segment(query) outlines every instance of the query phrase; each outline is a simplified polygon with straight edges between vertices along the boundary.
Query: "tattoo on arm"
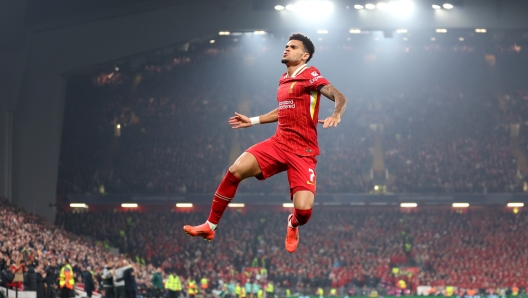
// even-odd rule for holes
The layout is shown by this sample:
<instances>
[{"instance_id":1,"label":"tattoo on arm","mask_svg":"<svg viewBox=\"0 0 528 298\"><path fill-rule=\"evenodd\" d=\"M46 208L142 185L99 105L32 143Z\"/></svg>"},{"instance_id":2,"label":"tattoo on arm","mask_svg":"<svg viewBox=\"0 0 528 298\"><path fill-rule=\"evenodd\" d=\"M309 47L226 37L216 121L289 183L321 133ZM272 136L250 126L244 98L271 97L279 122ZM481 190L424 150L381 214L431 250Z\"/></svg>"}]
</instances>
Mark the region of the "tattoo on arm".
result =
<instances>
[{"instance_id":1,"label":"tattoo on arm","mask_svg":"<svg viewBox=\"0 0 528 298\"><path fill-rule=\"evenodd\" d=\"M346 106L347 100L341 92L336 89L333 85L329 84L323 87L320 91L321 95L322 94L329 99L335 102L334 116L335 115L337 115L342 116L346 110Z\"/></svg>"}]
</instances>

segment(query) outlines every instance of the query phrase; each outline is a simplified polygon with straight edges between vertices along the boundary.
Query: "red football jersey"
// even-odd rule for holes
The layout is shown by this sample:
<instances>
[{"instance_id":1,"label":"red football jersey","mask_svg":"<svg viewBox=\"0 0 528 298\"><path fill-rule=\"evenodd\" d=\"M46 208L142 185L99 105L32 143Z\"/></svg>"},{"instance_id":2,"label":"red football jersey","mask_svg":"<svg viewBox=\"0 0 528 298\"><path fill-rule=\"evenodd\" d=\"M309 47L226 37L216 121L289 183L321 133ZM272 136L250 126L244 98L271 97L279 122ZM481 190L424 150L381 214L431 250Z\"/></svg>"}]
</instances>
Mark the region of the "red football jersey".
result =
<instances>
[{"instance_id":1,"label":"red football jersey","mask_svg":"<svg viewBox=\"0 0 528 298\"><path fill-rule=\"evenodd\" d=\"M279 107L278 116L278 124L276 132L272 139L277 146L282 149L301 156L315 156L319 155L319 150L317 138L317 127L321 93L318 92L321 88L329 83L314 66L310 67L303 65L289 78L286 72L280 79L277 97Z\"/></svg>"}]
</instances>

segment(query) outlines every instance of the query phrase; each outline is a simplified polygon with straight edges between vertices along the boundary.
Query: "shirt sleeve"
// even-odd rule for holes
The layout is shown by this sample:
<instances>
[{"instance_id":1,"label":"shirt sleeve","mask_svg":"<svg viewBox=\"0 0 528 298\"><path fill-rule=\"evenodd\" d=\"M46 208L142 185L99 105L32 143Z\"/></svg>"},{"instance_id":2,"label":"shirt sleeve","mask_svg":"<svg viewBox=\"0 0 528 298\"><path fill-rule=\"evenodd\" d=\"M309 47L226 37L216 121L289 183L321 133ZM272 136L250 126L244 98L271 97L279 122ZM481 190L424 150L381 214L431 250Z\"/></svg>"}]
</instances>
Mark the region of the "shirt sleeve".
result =
<instances>
[{"instance_id":1,"label":"shirt sleeve","mask_svg":"<svg viewBox=\"0 0 528 298\"><path fill-rule=\"evenodd\" d=\"M309 75L308 87L310 91L319 92L321 88L331 83L327 80L327 79L323 77L317 69L314 68L310 70Z\"/></svg>"}]
</instances>

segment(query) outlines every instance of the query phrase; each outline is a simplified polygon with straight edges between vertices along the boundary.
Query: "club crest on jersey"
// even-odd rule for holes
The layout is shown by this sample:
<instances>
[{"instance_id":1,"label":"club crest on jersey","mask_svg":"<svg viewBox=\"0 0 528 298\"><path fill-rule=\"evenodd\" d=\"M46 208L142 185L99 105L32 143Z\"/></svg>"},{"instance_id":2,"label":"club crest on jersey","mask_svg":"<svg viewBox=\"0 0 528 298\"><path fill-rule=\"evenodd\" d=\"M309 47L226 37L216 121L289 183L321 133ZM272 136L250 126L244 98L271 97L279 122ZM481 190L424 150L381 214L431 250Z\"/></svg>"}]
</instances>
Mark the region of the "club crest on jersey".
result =
<instances>
[{"instance_id":1,"label":"club crest on jersey","mask_svg":"<svg viewBox=\"0 0 528 298\"><path fill-rule=\"evenodd\" d=\"M316 71L315 71L311 73L313 77L314 76L315 77L319 75Z\"/></svg>"},{"instance_id":2,"label":"club crest on jersey","mask_svg":"<svg viewBox=\"0 0 528 298\"><path fill-rule=\"evenodd\" d=\"M294 82L290 85L289 92L289 93L293 93L293 89L294 85L298 82Z\"/></svg>"}]
</instances>

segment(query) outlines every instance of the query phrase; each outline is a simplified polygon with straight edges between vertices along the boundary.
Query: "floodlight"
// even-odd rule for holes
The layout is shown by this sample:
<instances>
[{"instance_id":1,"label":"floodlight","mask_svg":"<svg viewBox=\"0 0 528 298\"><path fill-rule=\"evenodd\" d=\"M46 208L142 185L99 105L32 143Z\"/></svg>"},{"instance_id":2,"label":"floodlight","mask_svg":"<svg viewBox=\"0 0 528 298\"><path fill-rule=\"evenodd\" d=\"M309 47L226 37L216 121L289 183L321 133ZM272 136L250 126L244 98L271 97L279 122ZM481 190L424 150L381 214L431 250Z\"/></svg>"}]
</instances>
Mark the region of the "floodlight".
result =
<instances>
[{"instance_id":1,"label":"floodlight","mask_svg":"<svg viewBox=\"0 0 528 298\"><path fill-rule=\"evenodd\" d=\"M355 7L354 8L358 10L362 9L365 7L362 5L357 4L353 6Z\"/></svg>"},{"instance_id":2,"label":"floodlight","mask_svg":"<svg viewBox=\"0 0 528 298\"><path fill-rule=\"evenodd\" d=\"M436 10L441 10L442 8L440 5L434 4L433 3L432 8Z\"/></svg>"},{"instance_id":3,"label":"floodlight","mask_svg":"<svg viewBox=\"0 0 528 298\"><path fill-rule=\"evenodd\" d=\"M277 5L273 8L276 8L274 9L280 11L285 9L285 7L281 5Z\"/></svg>"},{"instance_id":4,"label":"floodlight","mask_svg":"<svg viewBox=\"0 0 528 298\"><path fill-rule=\"evenodd\" d=\"M482 28L479 28L475 29L475 32L478 33L486 33L487 31L487 30Z\"/></svg>"},{"instance_id":5,"label":"floodlight","mask_svg":"<svg viewBox=\"0 0 528 298\"><path fill-rule=\"evenodd\" d=\"M123 203L122 202L121 207L126 208L137 208L138 206L138 204L136 203Z\"/></svg>"},{"instance_id":6,"label":"floodlight","mask_svg":"<svg viewBox=\"0 0 528 298\"><path fill-rule=\"evenodd\" d=\"M402 203L401 202L400 207L405 208L413 208L417 207L417 203Z\"/></svg>"},{"instance_id":7,"label":"floodlight","mask_svg":"<svg viewBox=\"0 0 528 298\"><path fill-rule=\"evenodd\" d=\"M283 203L283 207L286 208L293 208L294 206L294 204L292 203Z\"/></svg>"},{"instance_id":8,"label":"floodlight","mask_svg":"<svg viewBox=\"0 0 528 298\"><path fill-rule=\"evenodd\" d=\"M228 31L221 31L220 30L219 35L230 35L230 32Z\"/></svg>"},{"instance_id":9,"label":"floodlight","mask_svg":"<svg viewBox=\"0 0 528 298\"><path fill-rule=\"evenodd\" d=\"M383 11L388 9L388 7L387 3L383 2L381 2L377 4L376 7L378 10L382 10Z\"/></svg>"},{"instance_id":10,"label":"floodlight","mask_svg":"<svg viewBox=\"0 0 528 298\"><path fill-rule=\"evenodd\" d=\"M243 203L230 203L229 202L228 207L236 208L240 208L245 207L245 204Z\"/></svg>"},{"instance_id":11,"label":"floodlight","mask_svg":"<svg viewBox=\"0 0 528 298\"><path fill-rule=\"evenodd\" d=\"M286 5L285 9L289 11L293 11L296 10L296 6L292 4L287 4L289 5Z\"/></svg>"},{"instance_id":12,"label":"floodlight","mask_svg":"<svg viewBox=\"0 0 528 298\"><path fill-rule=\"evenodd\" d=\"M349 33L356 34L362 33L361 32L361 30L359 29L351 29L350 28Z\"/></svg>"},{"instance_id":13,"label":"floodlight","mask_svg":"<svg viewBox=\"0 0 528 298\"><path fill-rule=\"evenodd\" d=\"M193 204L191 203L176 203L176 207L181 208L189 208L193 207Z\"/></svg>"},{"instance_id":14,"label":"floodlight","mask_svg":"<svg viewBox=\"0 0 528 298\"><path fill-rule=\"evenodd\" d=\"M215 43L215 40L210 40L211 45L212 44Z\"/></svg>"},{"instance_id":15,"label":"floodlight","mask_svg":"<svg viewBox=\"0 0 528 298\"><path fill-rule=\"evenodd\" d=\"M372 4L373 3L369 3L365 5L365 8L371 10L376 8L376 5Z\"/></svg>"},{"instance_id":16,"label":"floodlight","mask_svg":"<svg viewBox=\"0 0 528 298\"><path fill-rule=\"evenodd\" d=\"M300 1L295 4L295 11L302 15L310 18L314 18L324 16L331 12L333 9L333 4L328 1Z\"/></svg>"},{"instance_id":17,"label":"floodlight","mask_svg":"<svg viewBox=\"0 0 528 298\"><path fill-rule=\"evenodd\" d=\"M439 33L447 33L447 29L436 29L436 32Z\"/></svg>"},{"instance_id":18,"label":"floodlight","mask_svg":"<svg viewBox=\"0 0 528 298\"><path fill-rule=\"evenodd\" d=\"M470 204L468 203L454 203L453 202L452 207L459 208L465 208L469 207Z\"/></svg>"},{"instance_id":19,"label":"floodlight","mask_svg":"<svg viewBox=\"0 0 528 298\"><path fill-rule=\"evenodd\" d=\"M443 8L448 9L452 9L454 6L452 4L446 3L444 5L443 3Z\"/></svg>"},{"instance_id":20,"label":"floodlight","mask_svg":"<svg viewBox=\"0 0 528 298\"><path fill-rule=\"evenodd\" d=\"M393 1L389 2L388 7L391 13L395 14L396 15L404 16L410 14L414 9L414 4L409 0L401 0L397 1Z\"/></svg>"},{"instance_id":21,"label":"floodlight","mask_svg":"<svg viewBox=\"0 0 528 298\"><path fill-rule=\"evenodd\" d=\"M524 205L524 203L509 203L508 202L507 207L523 207Z\"/></svg>"},{"instance_id":22,"label":"floodlight","mask_svg":"<svg viewBox=\"0 0 528 298\"><path fill-rule=\"evenodd\" d=\"M464 41L464 39L465 38L461 37L460 36L459 41Z\"/></svg>"},{"instance_id":23,"label":"floodlight","mask_svg":"<svg viewBox=\"0 0 528 298\"><path fill-rule=\"evenodd\" d=\"M88 208L88 206L84 203L71 203L70 206L72 208Z\"/></svg>"},{"instance_id":24,"label":"floodlight","mask_svg":"<svg viewBox=\"0 0 528 298\"><path fill-rule=\"evenodd\" d=\"M259 35L267 34L265 33L267 32L262 30L261 30L254 31L254 34Z\"/></svg>"}]
</instances>

